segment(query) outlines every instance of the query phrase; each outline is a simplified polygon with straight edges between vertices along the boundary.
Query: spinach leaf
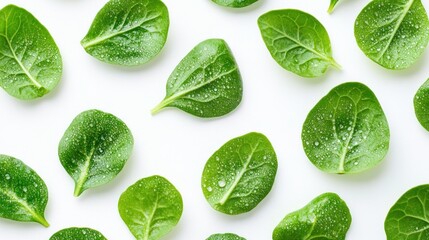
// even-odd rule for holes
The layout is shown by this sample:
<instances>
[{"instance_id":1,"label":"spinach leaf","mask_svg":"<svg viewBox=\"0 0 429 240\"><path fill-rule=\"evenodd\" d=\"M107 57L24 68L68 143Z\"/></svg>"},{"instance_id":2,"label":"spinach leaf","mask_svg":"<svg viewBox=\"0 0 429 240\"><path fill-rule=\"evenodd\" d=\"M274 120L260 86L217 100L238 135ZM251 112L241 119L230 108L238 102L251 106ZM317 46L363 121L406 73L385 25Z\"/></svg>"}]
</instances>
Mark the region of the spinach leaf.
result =
<instances>
[{"instance_id":1,"label":"spinach leaf","mask_svg":"<svg viewBox=\"0 0 429 240\"><path fill-rule=\"evenodd\" d=\"M274 182L278 166L276 154L269 140L263 135L259 133L250 133L243 136L232 139L225 144L210 157L205 166L202 177L202 187L205 198L215 210L228 214L233 215L249 212L259 204L266 196L270 191Z\"/></svg>"},{"instance_id":2,"label":"spinach leaf","mask_svg":"<svg viewBox=\"0 0 429 240\"><path fill-rule=\"evenodd\" d=\"M223 234L216 234L212 235L208 238L205 240L246 240L246 239L239 236L235 234L230 233L227 233Z\"/></svg>"},{"instance_id":3,"label":"spinach leaf","mask_svg":"<svg viewBox=\"0 0 429 240\"><path fill-rule=\"evenodd\" d=\"M335 8L335 7L339 1L340 0L331 0L330 5L328 9L328 13L332 13Z\"/></svg>"},{"instance_id":4,"label":"spinach leaf","mask_svg":"<svg viewBox=\"0 0 429 240\"><path fill-rule=\"evenodd\" d=\"M319 196L313 200L303 208L287 215L273 231L273 240L282 240L286 239L303 240L309 239L332 240L344 240L352 220L350 212L345 202L335 193L326 193Z\"/></svg>"},{"instance_id":5,"label":"spinach leaf","mask_svg":"<svg viewBox=\"0 0 429 240\"><path fill-rule=\"evenodd\" d=\"M48 201L48 191L46 185L36 172L19 160L9 156L4 155L0 155L0 217L23 222L37 222L48 228L49 225L44 216L44 212Z\"/></svg>"},{"instance_id":6,"label":"spinach leaf","mask_svg":"<svg viewBox=\"0 0 429 240\"><path fill-rule=\"evenodd\" d=\"M429 78L418 90L414 98L414 107L416 116L421 125L428 131L429 131Z\"/></svg>"},{"instance_id":7,"label":"spinach leaf","mask_svg":"<svg viewBox=\"0 0 429 240\"><path fill-rule=\"evenodd\" d=\"M241 8L246 7L258 1L259 0L211 0L215 3L222 6L234 8Z\"/></svg>"},{"instance_id":8,"label":"spinach leaf","mask_svg":"<svg viewBox=\"0 0 429 240\"><path fill-rule=\"evenodd\" d=\"M173 185L167 180L160 176L151 176L153 177L143 178L127 189L120 197L118 206L121 217L137 240L157 240L167 234L176 226L179 221L183 211L183 203L181 195Z\"/></svg>"},{"instance_id":9,"label":"spinach leaf","mask_svg":"<svg viewBox=\"0 0 429 240\"><path fill-rule=\"evenodd\" d=\"M25 100L29 100L41 97L48 93L56 87L62 76L62 59L58 48L47 29L30 13L24 9L13 5L9 5L0 10L0 85L8 94L19 99Z\"/></svg>"},{"instance_id":10,"label":"spinach leaf","mask_svg":"<svg viewBox=\"0 0 429 240\"><path fill-rule=\"evenodd\" d=\"M356 19L354 31L356 40L359 46L366 56L373 61L386 68L395 70L409 68L422 55L429 41L429 20L426 12L420 0L374 0L369 3L361 12Z\"/></svg>"},{"instance_id":11,"label":"spinach leaf","mask_svg":"<svg viewBox=\"0 0 429 240\"><path fill-rule=\"evenodd\" d=\"M304 149L307 156L314 165L323 171L330 173L354 173L361 172L376 166L383 160L389 148L390 134L388 123L381 107L374 93L366 86L360 83L349 82L339 85L330 91L326 96L321 99L308 115L303 126L302 133L302 140Z\"/></svg>"},{"instance_id":12,"label":"spinach leaf","mask_svg":"<svg viewBox=\"0 0 429 240\"><path fill-rule=\"evenodd\" d=\"M88 228L80 228L72 227L74 228L69 228L59 231L53 235L50 239L51 240L106 240L106 239L101 233L96 230Z\"/></svg>"},{"instance_id":13,"label":"spinach leaf","mask_svg":"<svg viewBox=\"0 0 429 240\"><path fill-rule=\"evenodd\" d=\"M131 155L133 147L133 138L131 133L126 124L113 115L97 110L88 110L78 115L72 122L66 131L59 144L59 156L61 163L70 176L73 178L76 184L75 187L74 195L79 196L85 190L105 184L113 179L120 172Z\"/></svg>"},{"instance_id":14,"label":"spinach leaf","mask_svg":"<svg viewBox=\"0 0 429 240\"><path fill-rule=\"evenodd\" d=\"M311 15L300 10L288 9L270 11L262 15L258 20L258 24L264 41L273 58L285 69L303 77L317 77L323 75L329 66L341 68L335 61L332 56L331 45L328 34L323 25L315 18Z\"/></svg>"},{"instance_id":15,"label":"spinach leaf","mask_svg":"<svg viewBox=\"0 0 429 240\"><path fill-rule=\"evenodd\" d=\"M151 60L160 53L164 46L167 39L169 24L169 16L168 9L161 0L110 0L99 12L96 16L87 34L83 39L81 43L87 53L104 62L112 64L128 66L135 66L144 64Z\"/></svg>"},{"instance_id":16,"label":"spinach leaf","mask_svg":"<svg viewBox=\"0 0 429 240\"><path fill-rule=\"evenodd\" d=\"M189 53L184 58L175 69L168 79L166 90L167 94L163 101L151 111L154 114L166 107L175 107L196 116L204 118L217 117L227 114L236 108L242 100L242 83L241 76L234 58L226 42L220 39L210 39L200 43Z\"/></svg>"},{"instance_id":17,"label":"spinach leaf","mask_svg":"<svg viewBox=\"0 0 429 240\"><path fill-rule=\"evenodd\" d=\"M429 212L426 210L429 209L429 185L420 185L408 191L403 195L400 198L393 206L390 210L385 221L385 229L387 240L398 240L411 239L420 240L429 239Z\"/></svg>"}]
</instances>

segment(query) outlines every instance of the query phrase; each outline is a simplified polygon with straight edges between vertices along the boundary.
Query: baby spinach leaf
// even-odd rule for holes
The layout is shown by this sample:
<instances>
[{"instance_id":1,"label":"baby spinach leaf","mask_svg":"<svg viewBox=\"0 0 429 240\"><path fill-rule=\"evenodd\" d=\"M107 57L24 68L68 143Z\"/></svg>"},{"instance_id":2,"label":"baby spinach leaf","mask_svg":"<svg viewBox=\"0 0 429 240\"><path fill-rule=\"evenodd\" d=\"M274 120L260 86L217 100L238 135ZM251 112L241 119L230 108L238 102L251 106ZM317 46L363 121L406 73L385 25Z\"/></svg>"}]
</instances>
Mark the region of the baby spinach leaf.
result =
<instances>
[{"instance_id":1,"label":"baby spinach leaf","mask_svg":"<svg viewBox=\"0 0 429 240\"><path fill-rule=\"evenodd\" d=\"M183 211L183 203L181 195L173 185L167 180L160 176L152 176L140 180L126 190L120 197L118 206L121 217L137 240L158 240L168 233L176 226L179 221Z\"/></svg>"},{"instance_id":2,"label":"baby spinach leaf","mask_svg":"<svg viewBox=\"0 0 429 240\"><path fill-rule=\"evenodd\" d=\"M29 100L41 97L48 93L56 87L62 76L62 59L58 48L47 29L30 13L24 9L13 5L9 5L0 10L0 85L8 94L19 99L25 100Z\"/></svg>"},{"instance_id":3,"label":"baby spinach leaf","mask_svg":"<svg viewBox=\"0 0 429 240\"><path fill-rule=\"evenodd\" d=\"M205 240L246 240L246 239L239 236L235 234L230 233L227 233L223 234L216 234L212 235L208 238Z\"/></svg>"},{"instance_id":4,"label":"baby spinach leaf","mask_svg":"<svg viewBox=\"0 0 429 240\"><path fill-rule=\"evenodd\" d=\"M429 20L426 12L420 0L374 0L369 3L361 12L356 19L354 31L356 40L359 46L366 56L383 67L396 70L410 67L423 53L429 41Z\"/></svg>"},{"instance_id":5,"label":"baby spinach leaf","mask_svg":"<svg viewBox=\"0 0 429 240\"><path fill-rule=\"evenodd\" d=\"M330 5L328 9L328 13L332 13L335 7L339 1L340 0L331 0Z\"/></svg>"},{"instance_id":6,"label":"baby spinach leaf","mask_svg":"<svg viewBox=\"0 0 429 240\"><path fill-rule=\"evenodd\" d=\"M259 0L211 0L215 3L221 6L229 7L234 8L241 8L246 7L258 1Z\"/></svg>"},{"instance_id":7,"label":"baby spinach leaf","mask_svg":"<svg viewBox=\"0 0 429 240\"><path fill-rule=\"evenodd\" d=\"M210 157L205 166L202 177L202 187L204 195L211 206L216 210L227 214L234 215L251 211L254 208L265 198L272 188L275 178L278 164L275 152L269 140L263 135L259 133L250 133L243 136L232 139L225 144Z\"/></svg>"},{"instance_id":8,"label":"baby spinach leaf","mask_svg":"<svg viewBox=\"0 0 429 240\"><path fill-rule=\"evenodd\" d=\"M335 61L332 56L331 43L327 32L322 24L310 14L297 10L289 9L271 11L262 15L258 20L258 24L264 41L273 58L285 69L303 77L317 77L323 75L329 66L341 68Z\"/></svg>"},{"instance_id":9,"label":"baby spinach leaf","mask_svg":"<svg viewBox=\"0 0 429 240\"><path fill-rule=\"evenodd\" d=\"M414 103L415 113L418 120L423 127L428 131L429 131L429 78L418 90L414 98Z\"/></svg>"},{"instance_id":10,"label":"baby spinach leaf","mask_svg":"<svg viewBox=\"0 0 429 240\"><path fill-rule=\"evenodd\" d=\"M48 191L46 185L36 172L19 160L9 156L4 155L0 155L0 217L17 221L28 222L37 222L48 228L49 225L44 216L44 212L48 201Z\"/></svg>"},{"instance_id":11,"label":"baby spinach leaf","mask_svg":"<svg viewBox=\"0 0 429 240\"><path fill-rule=\"evenodd\" d=\"M83 39L81 43L87 53L104 62L118 65L133 66L145 64L159 54L166 42L169 28L169 16L168 9L161 0L110 0L99 12L96 16L87 34Z\"/></svg>"},{"instance_id":12,"label":"baby spinach leaf","mask_svg":"<svg viewBox=\"0 0 429 240\"><path fill-rule=\"evenodd\" d=\"M242 97L242 83L241 76L234 58L226 42L220 39L209 39L198 44L179 64L170 76L167 82L166 92L166 96L162 102L151 111L154 114L166 107L175 107L196 116L204 118L217 117L225 115L235 109L241 101Z\"/></svg>"},{"instance_id":13,"label":"baby spinach leaf","mask_svg":"<svg viewBox=\"0 0 429 240\"><path fill-rule=\"evenodd\" d=\"M400 198L393 206L390 210L385 221L385 229L387 240L398 240L411 239L420 240L429 239L429 213L427 209L429 209L429 185L420 185L408 191L403 195Z\"/></svg>"},{"instance_id":14,"label":"baby spinach leaf","mask_svg":"<svg viewBox=\"0 0 429 240\"><path fill-rule=\"evenodd\" d=\"M303 240L309 239L344 240L352 220L350 212L345 202L335 193L326 193L319 196L313 200L303 208L287 215L273 231L273 240L282 240L286 239Z\"/></svg>"},{"instance_id":15,"label":"baby spinach leaf","mask_svg":"<svg viewBox=\"0 0 429 240\"><path fill-rule=\"evenodd\" d=\"M314 165L323 171L330 173L338 173L340 174L361 172L374 167L380 163L384 158L389 148L390 135L388 123L381 107L374 93L366 86L360 83L351 82L339 85L330 91L326 96L321 99L308 115L303 126L302 133L302 140L304 149L307 156Z\"/></svg>"},{"instance_id":16,"label":"baby spinach leaf","mask_svg":"<svg viewBox=\"0 0 429 240\"><path fill-rule=\"evenodd\" d=\"M72 122L66 131L59 144L59 157L62 165L75 182L75 188L74 195L78 196L85 190L105 184L113 179L120 172L131 155L133 147L133 138L131 133L126 124L113 115L97 110L88 110L78 115Z\"/></svg>"},{"instance_id":17,"label":"baby spinach leaf","mask_svg":"<svg viewBox=\"0 0 429 240\"><path fill-rule=\"evenodd\" d=\"M80 228L72 227L74 228L69 228L59 231L53 235L50 239L51 240L107 240L101 233L96 230L88 228Z\"/></svg>"}]
</instances>

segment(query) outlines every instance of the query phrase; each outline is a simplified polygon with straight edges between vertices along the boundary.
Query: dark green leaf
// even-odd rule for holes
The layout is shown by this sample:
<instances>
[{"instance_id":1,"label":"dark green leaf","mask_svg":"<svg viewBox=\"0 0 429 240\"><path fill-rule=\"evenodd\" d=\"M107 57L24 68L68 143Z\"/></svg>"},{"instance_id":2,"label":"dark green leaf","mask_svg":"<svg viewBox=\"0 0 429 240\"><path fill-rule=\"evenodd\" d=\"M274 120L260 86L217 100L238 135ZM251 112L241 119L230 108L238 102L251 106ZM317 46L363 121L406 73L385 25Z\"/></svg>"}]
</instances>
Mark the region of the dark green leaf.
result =
<instances>
[{"instance_id":1,"label":"dark green leaf","mask_svg":"<svg viewBox=\"0 0 429 240\"><path fill-rule=\"evenodd\" d=\"M352 221L349 209L344 201L335 193L325 193L316 198L303 208L286 216L275 229L273 233L273 240L311 240L344 240Z\"/></svg>"},{"instance_id":2,"label":"dark green leaf","mask_svg":"<svg viewBox=\"0 0 429 240\"><path fill-rule=\"evenodd\" d=\"M85 190L102 185L112 180L120 172L131 155L133 147L133 138L131 133L127 126L119 119L111 114L96 110L89 110L78 115L69 126L61 140L59 146L59 156L61 163L68 173L74 180L76 184L74 193L77 197Z\"/></svg>"},{"instance_id":3,"label":"dark green leaf","mask_svg":"<svg viewBox=\"0 0 429 240\"><path fill-rule=\"evenodd\" d=\"M418 90L414 98L414 103L415 113L417 118L420 123L425 129L429 131L429 80L427 80Z\"/></svg>"},{"instance_id":4,"label":"dark green leaf","mask_svg":"<svg viewBox=\"0 0 429 240\"><path fill-rule=\"evenodd\" d=\"M46 227L50 226L46 220L45 221L44 213L48 200L48 191L44 182L36 172L19 160L9 156L4 155L0 155L0 217L23 222L37 222Z\"/></svg>"},{"instance_id":5,"label":"dark green leaf","mask_svg":"<svg viewBox=\"0 0 429 240\"><path fill-rule=\"evenodd\" d=\"M429 41L429 20L426 12L420 0L373 0L365 7L356 19L354 31L357 43L363 52L372 60L382 66L389 69L404 69L410 67L423 53Z\"/></svg>"},{"instance_id":6,"label":"dark green leaf","mask_svg":"<svg viewBox=\"0 0 429 240\"><path fill-rule=\"evenodd\" d=\"M80 228L72 227L74 228L69 228L59 231L53 235L50 239L51 240L107 240L101 233L93 229L87 228Z\"/></svg>"},{"instance_id":7,"label":"dark green leaf","mask_svg":"<svg viewBox=\"0 0 429 240\"><path fill-rule=\"evenodd\" d=\"M263 135L259 133L250 133L243 136L230 140L214 153L206 163L202 177L202 186L203 192L207 200L214 209L227 214L234 215L251 211L254 208L265 198L272 188L275 178L278 164L275 152L269 140Z\"/></svg>"},{"instance_id":8,"label":"dark green leaf","mask_svg":"<svg viewBox=\"0 0 429 240\"><path fill-rule=\"evenodd\" d=\"M208 238L205 240L246 240L246 239L239 236L235 234L229 233L226 233L222 234L216 234L212 235Z\"/></svg>"},{"instance_id":9,"label":"dark green leaf","mask_svg":"<svg viewBox=\"0 0 429 240\"><path fill-rule=\"evenodd\" d=\"M183 203L181 195L173 185L167 180L160 176L151 176L153 177L143 178L127 189L120 197L118 206L121 217L137 240L158 240L168 233L176 226L179 221L183 211Z\"/></svg>"},{"instance_id":10,"label":"dark green leaf","mask_svg":"<svg viewBox=\"0 0 429 240\"><path fill-rule=\"evenodd\" d=\"M23 100L29 100L41 97L48 93L56 87L62 76L62 60L59 50L47 29L30 13L26 10L13 5L8 5L0 11L0 86L10 95Z\"/></svg>"},{"instance_id":11,"label":"dark green leaf","mask_svg":"<svg viewBox=\"0 0 429 240\"><path fill-rule=\"evenodd\" d=\"M81 42L81 43L87 53L104 62L118 65L133 66L145 64L159 54L166 42L169 28L169 16L168 9L161 0L110 0L100 11L96 16L87 34Z\"/></svg>"},{"instance_id":12,"label":"dark green leaf","mask_svg":"<svg viewBox=\"0 0 429 240\"><path fill-rule=\"evenodd\" d=\"M234 8L241 8L246 7L258 1L259 0L211 0L215 3L222 6Z\"/></svg>"},{"instance_id":13,"label":"dark green leaf","mask_svg":"<svg viewBox=\"0 0 429 240\"><path fill-rule=\"evenodd\" d=\"M178 65L168 79L166 89L167 93L165 99L151 111L154 114L166 107L175 107L196 116L204 118L217 117L227 114L236 108L242 100L242 82L238 67L232 54L228 46L224 40L218 39L209 39L197 45Z\"/></svg>"},{"instance_id":14,"label":"dark green leaf","mask_svg":"<svg viewBox=\"0 0 429 240\"><path fill-rule=\"evenodd\" d=\"M298 10L290 9L285 9L267 12L258 19L258 24L264 41L273 58L285 69L303 77L318 77L325 73L329 66L340 67L335 61L332 56L331 43L327 32L322 24L310 14Z\"/></svg>"},{"instance_id":15,"label":"dark green leaf","mask_svg":"<svg viewBox=\"0 0 429 240\"><path fill-rule=\"evenodd\" d=\"M429 209L429 185L421 185L410 190L400 197L400 199L393 205L388 214L385 221L385 229L387 240L425 240L429 239L429 213L427 209Z\"/></svg>"},{"instance_id":16,"label":"dark green leaf","mask_svg":"<svg viewBox=\"0 0 429 240\"><path fill-rule=\"evenodd\" d=\"M302 131L302 140L305 152L312 163L321 170L330 173L354 173L361 172L374 167L380 163L384 158L389 148L390 134L387 120L381 107L374 93L366 86L360 83L349 82L338 86L333 89L324 97L319 102L310 112L305 121Z\"/></svg>"}]
</instances>

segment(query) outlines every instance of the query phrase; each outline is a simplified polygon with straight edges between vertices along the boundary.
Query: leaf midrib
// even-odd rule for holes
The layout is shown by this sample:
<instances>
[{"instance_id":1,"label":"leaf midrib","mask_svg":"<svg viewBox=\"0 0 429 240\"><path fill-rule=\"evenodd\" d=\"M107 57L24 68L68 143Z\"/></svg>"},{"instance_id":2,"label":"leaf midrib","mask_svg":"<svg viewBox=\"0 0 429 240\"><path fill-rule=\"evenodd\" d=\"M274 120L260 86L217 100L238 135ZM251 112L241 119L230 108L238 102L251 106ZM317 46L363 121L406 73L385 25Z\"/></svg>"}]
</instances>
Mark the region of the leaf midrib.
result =
<instances>
[{"instance_id":1,"label":"leaf midrib","mask_svg":"<svg viewBox=\"0 0 429 240\"><path fill-rule=\"evenodd\" d=\"M405 5L404 11L400 16L390 37L387 44L386 45L380 53L380 54L377 58L377 60L380 60L384 55L390 46L398 30L402 23L402 22L409 11L415 0L410 0L407 5Z\"/></svg>"},{"instance_id":2,"label":"leaf midrib","mask_svg":"<svg viewBox=\"0 0 429 240\"><path fill-rule=\"evenodd\" d=\"M228 200L242 178L244 174L248 171L248 167L251 161L254 154L259 146L259 142L252 148L251 152L247 158L245 163L239 173L237 174L233 183L229 188L228 190L223 196L219 202L220 205L224 205L226 202Z\"/></svg>"},{"instance_id":3,"label":"leaf midrib","mask_svg":"<svg viewBox=\"0 0 429 240\"><path fill-rule=\"evenodd\" d=\"M80 169L81 171L79 178L76 182L75 192L75 196L79 196L82 192L83 190L83 186L85 183L87 181L90 167L90 163L93 158L96 146L95 147L95 143L93 143L93 147L91 148L90 153L86 156L85 163Z\"/></svg>"}]
</instances>

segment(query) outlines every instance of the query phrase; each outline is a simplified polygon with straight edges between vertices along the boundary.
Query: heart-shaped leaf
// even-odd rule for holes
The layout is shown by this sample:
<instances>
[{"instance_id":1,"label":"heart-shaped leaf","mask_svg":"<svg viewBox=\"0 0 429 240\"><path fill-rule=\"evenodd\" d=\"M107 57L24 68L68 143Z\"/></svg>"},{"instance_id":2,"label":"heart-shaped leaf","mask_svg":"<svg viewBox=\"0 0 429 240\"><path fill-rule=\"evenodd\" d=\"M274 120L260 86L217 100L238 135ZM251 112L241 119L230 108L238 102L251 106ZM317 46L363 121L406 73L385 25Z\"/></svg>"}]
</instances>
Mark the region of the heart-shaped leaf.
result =
<instances>
[{"instance_id":1,"label":"heart-shaped leaf","mask_svg":"<svg viewBox=\"0 0 429 240\"><path fill-rule=\"evenodd\" d=\"M352 221L349 209L344 201L335 193L326 193L319 196L313 200L303 208L286 216L274 230L273 235L273 240L286 240L284 239L297 240L317 239L324 240L344 240Z\"/></svg>"},{"instance_id":2,"label":"heart-shaped leaf","mask_svg":"<svg viewBox=\"0 0 429 240\"><path fill-rule=\"evenodd\" d=\"M389 147L390 137L389 126L383 111L374 93L366 86L360 83L351 82L339 85L330 91L326 96L321 99L308 115L303 126L302 133L302 140L304 149L307 156L314 165L323 171L330 173L355 173L364 171L374 167L382 161L387 153Z\"/></svg>"},{"instance_id":3,"label":"heart-shaped leaf","mask_svg":"<svg viewBox=\"0 0 429 240\"><path fill-rule=\"evenodd\" d=\"M429 20L425 9L420 0L373 0L363 9L356 19L354 31L356 40L359 46L366 56L383 67L396 70L410 67L423 53L429 41Z\"/></svg>"},{"instance_id":4,"label":"heart-shaped leaf","mask_svg":"<svg viewBox=\"0 0 429 240\"><path fill-rule=\"evenodd\" d=\"M242 82L238 67L232 54L225 41L220 39L209 39L197 45L179 64L170 76L168 80L166 89L167 93L165 99L151 111L154 114L166 107L175 107L198 117L207 118L222 116L234 110L240 104L242 97Z\"/></svg>"},{"instance_id":5,"label":"heart-shaped leaf","mask_svg":"<svg viewBox=\"0 0 429 240\"><path fill-rule=\"evenodd\" d=\"M202 187L204 195L212 207L216 210L227 214L234 215L251 211L254 208L265 198L272 188L275 178L278 164L275 152L269 140L263 135L259 133L250 133L243 136L230 140L225 144L210 157L205 166L202 177Z\"/></svg>"},{"instance_id":6,"label":"heart-shaped leaf","mask_svg":"<svg viewBox=\"0 0 429 240\"><path fill-rule=\"evenodd\" d=\"M393 206L390 210L385 221L385 229L387 240L402 240L409 239L422 240L429 239L429 185L421 185L410 190L400 197L400 198Z\"/></svg>"},{"instance_id":7,"label":"heart-shaped leaf","mask_svg":"<svg viewBox=\"0 0 429 240\"><path fill-rule=\"evenodd\" d=\"M330 65L339 69L341 67L333 60L330 40L327 32L322 24L315 18L311 15L302 11L293 9L284 9L271 11L262 15L258 20L258 24L264 41L269 51L274 59L279 64L285 69L303 77L318 77L324 74Z\"/></svg>"},{"instance_id":8,"label":"heart-shaped leaf","mask_svg":"<svg viewBox=\"0 0 429 240\"><path fill-rule=\"evenodd\" d=\"M46 227L50 226L46 220L45 221L44 213L48 200L48 191L46 185L36 172L19 160L9 156L4 155L0 155L0 217L23 222L37 222Z\"/></svg>"},{"instance_id":9,"label":"heart-shaped leaf","mask_svg":"<svg viewBox=\"0 0 429 240\"><path fill-rule=\"evenodd\" d=\"M183 211L183 203L181 195L173 185L167 180L160 176L151 176L153 177L143 178L127 189L121 196L118 204L119 212L121 217L137 240L158 240L168 233L176 226L179 221Z\"/></svg>"},{"instance_id":10,"label":"heart-shaped leaf","mask_svg":"<svg viewBox=\"0 0 429 240\"><path fill-rule=\"evenodd\" d=\"M113 179L120 172L131 155L133 147L133 138L131 133L126 124L113 115L97 110L88 110L78 115L72 122L66 131L59 144L59 156L61 163L70 176L73 178L76 184L75 187L74 195L79 196L85 190L105 184Z\"/></svg>"},{"instance_id":11,"label":"heart-shaped leaf","mask_svg":"<svg viewBox=\"0 0 429 240\"><path fill-rule=\"evenodd\" d=\"M62 75L62 59L58 48L47 29L30 13L24 9L13 5L9 5L0 10L0 86L10 95L23 100L29 100L41 97L48 93L56 87L60 80Z\"/></svg>"},{"instance_id":12,"label":"heart-shaped leaf","mask_svg":"<svg viewBox=\"0 0 429 240\"><path fill-rule=\"evenodd\" d=\"M128 66L133 66L145 64L159 54L166 42L169 28L169 16L168 9L161 0L110 0L99 12L96 16L87 34L83 39L81 43L87 53L100 60L112 64Z\"/></svg>"},{"instance_id":13,"label":"heart-shaped leaf","mask_svg":"<svg viewBox=\"0 0 429 240\"><path fill-rule=\"evenodd\" d=\"M69 228L61 230L56 233L52 236L51 236L50 240L107 240L101 233L96 230L88 228L80 228L72 227L74 228Z\"/></svg>"}]
</instances>

